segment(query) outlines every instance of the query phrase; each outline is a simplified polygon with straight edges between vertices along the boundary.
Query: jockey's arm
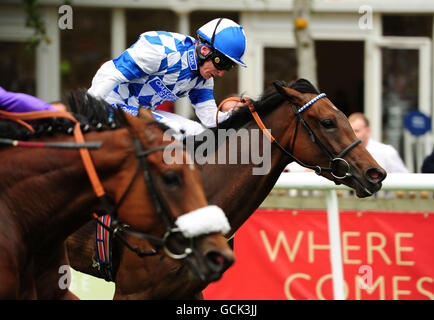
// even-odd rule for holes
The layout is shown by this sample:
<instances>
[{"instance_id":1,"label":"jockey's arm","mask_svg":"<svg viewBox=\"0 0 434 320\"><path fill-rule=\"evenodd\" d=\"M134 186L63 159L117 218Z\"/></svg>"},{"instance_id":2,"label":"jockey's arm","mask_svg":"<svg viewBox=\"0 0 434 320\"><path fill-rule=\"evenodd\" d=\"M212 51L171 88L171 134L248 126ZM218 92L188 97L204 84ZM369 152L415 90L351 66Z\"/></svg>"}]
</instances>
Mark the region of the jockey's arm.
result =
<instances>
[{"instance_id":1,"label":"jockey's arm","mask_svg":"<svg viewBox=\"0 0 434 320\"><path fill-rule=\"evenodd\" d=\"M104 98L119 84L125 82L144 77L157 72L161 64L161 62L166 56L158 46L154 46L144 39L142 34L135 44L122 53L119 57L104 63L97 72L92 81L92 84L88 92L94 96Z\"/></svg>"},{"instance_id":2,"label":"jockey's arm","mask_svg":"<svg viewBox=\"0 0 434 320\"><path fill-rule=\"evenodd\" d=\"M118 84L128 80L124 76L116 67L112 60L111 60L104 63L97 72L92 80L92 84L88 91L88 93L96 97L104 99L109 93L112 89L113 90Z\"/></svg>"},{"instance_id":3,"label":"jockey's arm","mask_svg":"<svg viewBox=\"0 0 434 320\"><path fill-rule=\"evenodd\" d=\"M211 100L193 105L196 114L202 124L208 128L216 126L216 116L217 108L216 104L214 100ZM218 118L219 123L225 120L231 116L232 110L227 112L223 112L219 111Z\"/></svg>"},{"instance_id":4,"label":"jockey's arm","mask_svg":"<svg viewBox=\"0 0 434 320\"><path fill-rule=\"evenodd\" d=\"M0 109L10 112L28 112L48 110L51 111L57 111L57 109L49 104L33 96L27 94L21 93L9 92L0 87Z\"/></svg>"},{"instance_id":5,"label":"jockey's arm","mask_svg":"<svg viewBox=\"0 0 434 320\"><path fill-rule=\"evenodd\" d=\"M197 116L203 125L208 128L216 126L216 114L218 109L215 101L213 92L214 82L212 78L190 91L189 97L194 109ZM219 123L227 119L232 114L232 110L227 112L223 112L219 111L218 118Z\"/></svg>"}]
</instances>

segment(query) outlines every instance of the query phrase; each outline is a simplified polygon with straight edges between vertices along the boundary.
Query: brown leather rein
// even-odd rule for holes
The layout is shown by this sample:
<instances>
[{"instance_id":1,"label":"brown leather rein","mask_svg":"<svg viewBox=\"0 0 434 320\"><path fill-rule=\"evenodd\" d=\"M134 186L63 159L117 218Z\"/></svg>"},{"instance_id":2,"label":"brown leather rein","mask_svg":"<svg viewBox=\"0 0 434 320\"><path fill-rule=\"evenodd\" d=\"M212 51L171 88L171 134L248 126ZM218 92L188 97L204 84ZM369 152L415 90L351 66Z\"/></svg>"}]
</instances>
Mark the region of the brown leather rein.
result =
<instances>
[{"instance_id":1,"label":"brown leather rein","mask_svg":"<svg viewBox=\"0 0 434 320\"><path fill-rule=\"evenodd\" d=\"M291 152L287 151L283 146L279 144L264 124L256 110L254 104L250 98L229 97L221 102L218 108L216 116L216 124L218 129L218 112L226 101L236 101L241 102L247 105L256 123L268 140L277 147L293 161L304 167L315 171L319 175L323 172L328 172L334 177L334 182L338 184L336 180L351 177L355 178L352 174L350 165L343 157L362 141L358 139L353 142L338 154L333 153L326 147L304 119L301 113L320 99L327 96L324 94L320 94L299 109L294 104L290 103L297 120L296 128L293 138ZM311 166L301 161L292 154L296 138L298 125L300 122L308 133L312 141L317 144L329 159L329 167ZM342 175L338 170L339 165L343 166L345 171Z\"/></svg>"},{"instance_id":2,"label":"brown leather rein","mask_svg":"<svg viewBox=\"0 0 434 320\"><path fill-rule=\"evenodd\" d=\"M100 198L104 196L105 192L97 173L89 152L89 146L86 145L83 134L81 130L79 121L74 118L70 113L62 111L39 111L20 113L13 113L0 110L0 119L2 119L14 121L22 125L34 133L33 127L24 121L29 120L34 120L46 118L65 118L70 120L75 123L73 133L76 143L73 147L78 148L84 166L96 196ZM20 142L16 140L11 144L14 146L20 146ZM21 143L22 146L33 146L29 143ZM94 148L98 147L96 144Z\"/></svg>"},{"instance_id":3,"label":"brown leather rein","mask_svg":"<svg viewBox=\"0 0 434 320\"><path fill-rule=\"evenodd\" d=\"M119 238L124 245L141 257L158 254L155 249L147 250L142 250L132 245L122 236L118 233L123 232L148 241L156 247L165 247L168 237L177 232L173 227L173 218L170 213L165 202L159 194L157 190L154 182L146 159L147 155L156 151L162 150L168 145L161 145L152 149L147 150L143 150L139 140L135 137L136 154L137 158L139 159L135 173L120 200L114 207L110 204L106 196L106 193L99 178L92 160L88 149L97 149L102 146L102 142L85 142L83 134L81 130L80 123L72 114L62 111L39 111L20 113L13 113L0 110L0 119L10 120L19 123L34 133L33 127L25 120L34 120L48 118L65 118L70 120L75 124L73 133L76 143L64 142L55 143L39 142L31 142L8 139L0 139L0 144L16 147L38 147L69 148L78 149L85 169L97 198L101 201L105 211L103 214L109 214L113 219L113 227L106 225L99 221L96 212L92 216L96 222ZM143 167L143 172L144 178L158 215L162 218L168 230L162 239L133 229L129 226L122 223L118 217L117 211L138 175L140 167Z\"/></svg>"}]
</instances>

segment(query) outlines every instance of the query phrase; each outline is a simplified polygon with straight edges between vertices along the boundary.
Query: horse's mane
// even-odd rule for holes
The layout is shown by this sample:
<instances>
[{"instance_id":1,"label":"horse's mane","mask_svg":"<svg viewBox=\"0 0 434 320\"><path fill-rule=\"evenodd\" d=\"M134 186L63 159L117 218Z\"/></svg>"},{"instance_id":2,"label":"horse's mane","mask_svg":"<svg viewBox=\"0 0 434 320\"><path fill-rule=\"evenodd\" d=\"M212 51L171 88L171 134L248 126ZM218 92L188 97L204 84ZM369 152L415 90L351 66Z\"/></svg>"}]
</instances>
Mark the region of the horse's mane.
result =
<instances>
[{"instance_id":1,"label":"horse's mane","mask_svg":"<svg viewBox=\"0 0 434 320\"><path fill-rule=\"evenodd\" d=\"M264 116L272 111L284 102L286 98L277 92L274 88L270 88L263 93L258 100L252 102L257 112L260 116ZM218 125L218 129L239 129L253 118L248 106L238 108L237 111L233 112L232 116ZM302 78L292 82L288 85L283 81L279 81L279 84L285 87L289 87L302 93L310 93L319 94L319 91L307 80ZM209 128L216 136L217 133L217 128ZM197 140L202 141L202 138Z\"/></svg>"},{"instance_id":2,"label":"horse's mane","mask_svg":"<svg viewBox=\"0 0 434 320\"><path fill-rule=\"evenodd\" d=\"M92 128L100 130L108 129L116 127L124 127L128 126L128 122L126 119L124 111L119 107L114 107L102 99L89 95L86 90L81 89L70 93L70 94L67 100L67 110L73 114L81 123L88 123Z\"/></svg>"},{"instance_id":3,"label":"horse's mane","mask_svg":"<svg viewBox=\"0 0 434 320\"><path fill-rule=\"evenodd\" d=\"M125 114L121 108L114 107L103 100L92 96L86 92L87 91L82 89L70 93L67 98L66 107L69 112L80 122L83 133L96 130L100 131L118 128L127 127L128 125ZM26 139L57 134L57 133L72 134L73 125L72 121L62 118L48 118L31 121L31 125L36 131L32 132L23 126L11 121L5 120L0 120L0 137L4 138L25 140Z\"/></svg>"}]
</instances>

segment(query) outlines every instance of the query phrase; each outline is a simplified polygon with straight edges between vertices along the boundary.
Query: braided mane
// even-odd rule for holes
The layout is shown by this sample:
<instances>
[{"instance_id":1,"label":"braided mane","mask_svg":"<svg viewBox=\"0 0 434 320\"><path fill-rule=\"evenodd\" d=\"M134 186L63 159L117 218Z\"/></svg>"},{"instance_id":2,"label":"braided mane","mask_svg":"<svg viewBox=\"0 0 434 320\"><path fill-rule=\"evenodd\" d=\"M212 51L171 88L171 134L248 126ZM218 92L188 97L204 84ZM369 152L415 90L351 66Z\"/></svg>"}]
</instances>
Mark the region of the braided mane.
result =
<instances>
[{"instance_id":1,"label":"braided mane","mask_svg":"<svg viewBox=\"0 0 434 320\"><path fill-rule=\"evenodd\" d=\"M101 131L129 126L122 108L116 108L101 99L96 98L87 93L86 90L78 90L70 93L66 104L68 112L72 113L75 118L81 123L81 128L84 133L96 130ZM66 134L71 134L74 126L73 122L67 119L61 118L47 118L30 121L35 133L22 126L12 121L6 120L0 120L0 137L4 138L24 140L44 136L48 136L61 133Z\"/></svg>"}]
</instances>

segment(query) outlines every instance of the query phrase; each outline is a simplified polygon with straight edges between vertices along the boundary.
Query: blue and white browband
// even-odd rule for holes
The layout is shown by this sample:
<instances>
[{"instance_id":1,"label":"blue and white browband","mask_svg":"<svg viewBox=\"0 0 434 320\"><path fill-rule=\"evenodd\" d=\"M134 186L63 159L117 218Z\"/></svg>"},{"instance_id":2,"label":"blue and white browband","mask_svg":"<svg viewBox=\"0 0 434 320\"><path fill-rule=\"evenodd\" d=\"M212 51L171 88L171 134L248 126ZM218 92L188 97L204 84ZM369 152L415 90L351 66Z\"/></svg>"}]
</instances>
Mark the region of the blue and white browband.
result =
<instances>
[{"instance_id":1,"label":"blue and white browband","mask_svg":"<svg viewBox=\"0 0 434 320\"><path fill-rule=\"evenodd\" d=\"M326 94L324 93L322 93L320 94L308 102L298 110L299 113L303 112L306 109L313 104L318 100L322 98L326 97Z\"/></svg>"}]
</instances>

